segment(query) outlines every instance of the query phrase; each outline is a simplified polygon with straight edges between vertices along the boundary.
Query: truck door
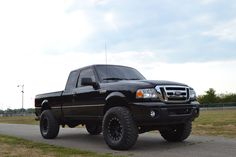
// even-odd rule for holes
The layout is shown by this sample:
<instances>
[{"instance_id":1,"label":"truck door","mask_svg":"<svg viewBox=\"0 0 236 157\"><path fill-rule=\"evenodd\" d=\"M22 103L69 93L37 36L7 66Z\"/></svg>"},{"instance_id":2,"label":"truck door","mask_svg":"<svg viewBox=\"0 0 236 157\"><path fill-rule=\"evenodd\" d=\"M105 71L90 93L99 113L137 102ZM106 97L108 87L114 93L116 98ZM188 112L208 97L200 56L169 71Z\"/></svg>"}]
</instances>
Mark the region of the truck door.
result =
<instances>
[{"instance_id":1,"label":"truck door","mask_svg":"<svg viewBox=\"0 0 236 157\"><path fill-rule=\"evenodd\" d=\"M73 112L74 116L77 116L81 118L97 118L102 117L104 104L105 104L103 99L101 95L100 94L99 89L94 89L93 86L82 86L81 83L82 78L91 78L93 82L96 82L97 80L95 76L94 72L92 68L87 68L81 70L77 83L77 85L73 92Z\"/></svg>"}]
</instances>

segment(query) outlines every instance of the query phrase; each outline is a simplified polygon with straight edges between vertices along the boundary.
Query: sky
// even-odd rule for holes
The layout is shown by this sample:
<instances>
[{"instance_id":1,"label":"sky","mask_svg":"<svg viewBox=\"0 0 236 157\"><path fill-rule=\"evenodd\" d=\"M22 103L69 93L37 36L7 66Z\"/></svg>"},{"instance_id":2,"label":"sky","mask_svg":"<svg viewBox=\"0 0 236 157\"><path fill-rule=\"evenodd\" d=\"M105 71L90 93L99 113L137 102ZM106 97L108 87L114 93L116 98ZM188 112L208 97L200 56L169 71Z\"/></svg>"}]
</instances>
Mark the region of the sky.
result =
<instances>
[{"instance_id":1,"label":"sky","mask_svg":"<svg viewBox=\"0 0 236 157\"><path fill-rule=\"evenodd\" d=\"M236 1L232 0L177 0L150 0L146 1L136 0L31 0L1 0L0 5L0 88L0 109L15 108L21 108L21 88L16 86L25 84L24 108L34 108L34 98L36 94L63 90L70 71L81 67L93 64L102 64L106 63L105 46L107 50L107 64L116 64L130 66L139 70L147 79L156 80L167 80L185 83L194 88L198 95L203 94L210 88L214 88L218 94L223 93L236 93Z\"/></svg>"}]
</instances>

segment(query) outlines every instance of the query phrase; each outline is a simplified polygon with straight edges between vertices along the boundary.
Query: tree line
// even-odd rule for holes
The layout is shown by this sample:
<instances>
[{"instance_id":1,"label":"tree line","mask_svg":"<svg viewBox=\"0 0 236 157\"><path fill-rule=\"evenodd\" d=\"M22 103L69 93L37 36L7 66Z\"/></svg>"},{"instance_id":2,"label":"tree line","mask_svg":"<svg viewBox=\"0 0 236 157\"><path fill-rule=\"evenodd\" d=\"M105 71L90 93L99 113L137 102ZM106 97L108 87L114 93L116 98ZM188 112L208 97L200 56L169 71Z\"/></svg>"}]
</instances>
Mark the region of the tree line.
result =
<instances>
[{"instance_id":1,"label":"tree line","mask_svg":"<svg viewBox=\"0 0 236 157\"><path fill-rule=\"evenodd\" d=\"M6 115L16 114L20 114L24 113L25 114L33 114L35 110L33 109L35 108L30 108L28 109L14 109L0 110L0 114L3 115L8 114Z\"/></svg>"},{"instance_id":2,"label":"tree line","mask_svg":"<svg viewBox=\"0 0 236 157\"><path fill-rule=\"evenodd\" d=\"M207 104L222 103L236 103L236 94L232 93L226 94L216 94L216 91L212 88L210 88L210 89L206 91L204 95L201 95L197 97L197 101L198 100L200 104Z\"/></svg>"}]
</instances>

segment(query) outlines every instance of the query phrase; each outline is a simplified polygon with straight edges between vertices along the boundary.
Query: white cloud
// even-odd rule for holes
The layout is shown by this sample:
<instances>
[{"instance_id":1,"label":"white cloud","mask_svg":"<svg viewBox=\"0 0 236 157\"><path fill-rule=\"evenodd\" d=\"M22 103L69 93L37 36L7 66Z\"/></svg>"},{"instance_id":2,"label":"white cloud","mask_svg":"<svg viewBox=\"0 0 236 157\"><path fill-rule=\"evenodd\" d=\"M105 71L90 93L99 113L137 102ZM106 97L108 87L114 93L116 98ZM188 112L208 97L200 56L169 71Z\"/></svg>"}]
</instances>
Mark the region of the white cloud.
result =
<instances>
[{"instance_id":1,"label":"white cloud","mask_svg":"<svg viewBox=\"0 0 236 157\"><path fill-rule=\"evenodd\" d=\"M208 25L212 25L214 17L210 14L204 13L206 14L202 14L195 16L197 17L194 17L192 21L194 25L195 24Z\"/></svg>"},{"instance_id":2,"label":"white cloud","mask_svg":"<svg viewBox=\"0 0 236 157\"><path fill-rule=\"evenodd\" d=\"M105 21L111 29L116 30L118 30L117 18L116 20L114 13L110 12L104 14L104 19Z\"/></svg>"},{"instance_id":3,"label":"white cloud","mask_svg":"<svg viewBox=\"0 0 236 157\"><path fill-rule=\"evenodd\" d=\"M206 36L210 36L218 38L219 40L234 41L236 40L236 30L235 32L236 26L236 19L231 20L226 22L221 22L221 24L218 24L211 29L211 30L203 32L202 35Z\"/></svg>"},{"instance_id":4,"label":"white cloud","mask_svg":"<svg viewBox=\"0 0 236 157\"><path fill-rule=\"evenodd\" d=\"M86 13L82 11L76 11L69 13L64 13L64 6L63 1L52 0L48 1L47 0L37 1L23 0L19 2L17 1L10 0L8 1L0 1L0 21L1 19L0 32L1 35L0 40L1 46L0 51L5 53L10 52L27 53L34 53L40 49L49 50L59 51L77 46L79 46L87 37L93 33L93 27L89 22Z\"/></svg>"},{"instance_id":5,"label":"white cloud","mask_svg":"<svg viewBox=\"0 0 236 157\"><path fill-rule=\"evenodd\" d=\"M211 4L217 2L219 0L200 0L201 3L205 5Z\"/></svg>"},{"instance_id":6,"label":"white cloud","mask_svg":"<svg viewBox=\"0 0 236 157\"><path fill-rule=\"evenodd\" d=\"M116 12L113 7L107 7L111 1L109 0L85 0L87 1L79 0L66 0L65 3L65 10L70 13L72 13L78 11L83 12L86 16L87 14L86 18L95 33L99 33L108 31L112 31L114 30L116 31L122 27L123 27L128 24L126 23L120 18L119 13Z\"/></svg>"},{"instance_id":7,"label":"white cloud","mask_svg":"<svg viewBox=\"0 0 236 157\"><path fill-rule=\"evenodd\" d=\"M108 4L111 0L90 0L95 4L104 5Z\"/></svg>"},{"instance_id":8,"label":"white cloud","mask_svg":"<svg viewBox=\"0 0 236 157\"><path fill-rule=\"evenodd\" d=\"M73 11L79 8L80 10L95 9L95 7L100 6L104 6L110 3L112 1L110 0L64 0L64 6L66 11Z\"/></svg>"},{"instance_id":9,"label":"white cloud","mask_svg":"<svg viewBox=\"0 0 236 157\"><path fill-rule=\"evenodd\" d=\"M74 12L62 14L59 20L54 22L51 28L50 32L48 32L47 39L48 40L45 46L45 49L49 47L57 51L66 50L66 49L70 49L76 46L76 47L80 46L81 42L85 40L93 31L93 28L89 22L86 15L87 14L82 11L74 11Z\"/></svg>"}]
</instances>

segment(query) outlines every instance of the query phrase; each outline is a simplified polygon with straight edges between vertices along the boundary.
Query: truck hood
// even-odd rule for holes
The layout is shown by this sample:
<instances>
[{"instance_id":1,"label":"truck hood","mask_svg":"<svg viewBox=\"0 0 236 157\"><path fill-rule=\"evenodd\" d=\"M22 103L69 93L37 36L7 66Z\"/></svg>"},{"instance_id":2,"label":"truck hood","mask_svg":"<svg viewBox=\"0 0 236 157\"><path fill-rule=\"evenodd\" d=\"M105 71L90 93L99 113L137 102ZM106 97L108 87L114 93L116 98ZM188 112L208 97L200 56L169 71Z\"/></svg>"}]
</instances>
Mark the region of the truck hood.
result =
<instances>
[{"instance_id":1,"label":"truck hood","mask_svg":"<svg viewBox=\"0 0 236 157\"><path fill-rule=\"evenodd\" d=\"M123 80L121 81L117 81L109 83L105 83L100 86L107 88L105 89L116 90L135 90L145 88L155 88L157 86L169 85L176 86L186 86L188 85L176 82L169 81L157 80Z\"/></svg>"},{"instance_id":2,"label":"truck hood","mask_svg":"<svg viewBox=\"0 0 236 157\"><path fill-rule=\"evenodd\" d=\"M184 86L188 86L185 84L171 81L159 80L141 80L138 82L143 82L151 84L155 86L160 85L171 85Z\"/></svg>"}]
</instances>

